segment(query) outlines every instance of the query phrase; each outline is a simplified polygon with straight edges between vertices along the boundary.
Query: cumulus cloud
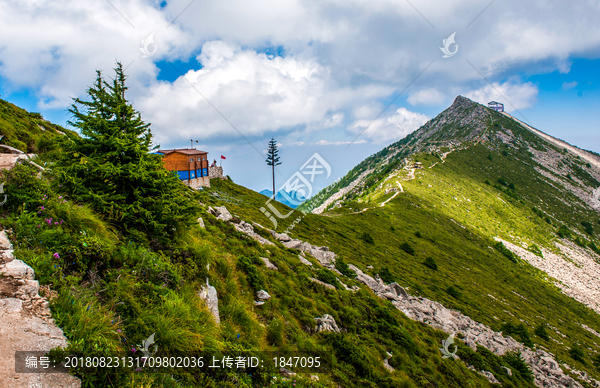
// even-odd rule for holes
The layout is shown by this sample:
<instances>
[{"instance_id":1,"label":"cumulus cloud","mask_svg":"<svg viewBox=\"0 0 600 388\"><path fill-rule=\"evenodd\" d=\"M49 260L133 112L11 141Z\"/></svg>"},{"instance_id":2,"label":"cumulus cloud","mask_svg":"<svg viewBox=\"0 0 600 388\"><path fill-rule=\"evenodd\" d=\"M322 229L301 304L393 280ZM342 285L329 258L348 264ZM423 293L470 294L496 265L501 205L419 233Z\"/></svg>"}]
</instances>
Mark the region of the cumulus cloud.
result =
<instances>
[{"instance_id":1,"label":"cumulus cloud","mask_svg":"<svg viewBox=\"0 0 600 388\"><path fill-rule=\"evenodd\" d=\"M569 90L577 86L578 84L578 82L577 81L574 81L570 82L564 82L562 85L562 89L565 90Z\"/></svg>"},{"instance_id":2,"label":"cumulus cloud","mask_svg":"<svg viewBox=\"0 0 600 388\"><path fill-rule=\"evenodd\" d=\"M348 117L357 123L375 116L388 99L408 85L433 59L437 61L409 88L407 100L411 105L440 105L454 97L454 91L471 88L470 97L481 102L502 99L464 59L468 59L506 96L506 109L529 107L535 102L537 88L534 84L513 82L498 83L495 77L504 77L513 68L526 69L532 74L557 70L568 73L572 57L594 57L600 44L600 29L595 28L600 10L600 2L589 2L577 7L561 0L537 0L512 4L507 8L496 2L483 12L485 5L475 0L454 0L443 2L419 2L419 13L407 3L393 0L324 0L319 2L295 0L228 0L190 4L188 0L171 0L161 7L158 1L127 0L54 1L48 0L5 0L0 15L0 35L7 37L0 46L0 74L4 95L25 90L35 95L42 109L64 109L92 83L95 69L109 70L118 59L128 66L130 97L151 123L160 142L203 136L210 139L240 136L221 114L243 134L250 137L279 132L314 132L342 126ZM156 62L188 61L195 58L203 65L172 81L164 81ZM439 45L453 31L457 31L456 41L460 49L453 58L442 59ZM140 42L154 31L157 51L151 58L141 58ZM397 135L403 133L397 125L382 119L374 127L391 129ZM282 55L265 55L270 49ZM218 113L202 96L217 108Z\"/></svg>"},{"instance_id":3,"label":"cumulus cloud","mask_svg":"<svg viewBox=\"0 0 600 388\"><path fill-rule=\"evenodd\" d=\"M356 121L349 125L348 130L352 133L361 134L361 137L366 137L378 143L387 143L397 141L417 129L426 122L429 118L422 114L410 111L405 108L400 108L395 111L393 115L373 121L361 119Z\"/></svg>"},{"instance_id":4,"label":"cumulus cloud","mask_svg":"<svg viewBox=\"0 0 600 388\"><path fill-rule=\"evenodd\" d=\"M445 101L446 97L442 92L435 88L424 88L410 94L407 100L412 106L419 105L437 105L441 104Z\"/></svg>"},{"instance_id":5,"label":"cumulus cloud","mask_svg":"<svg viewBox=\"0 0 600 388\"><path fill-rule=\"evenodd\" d=\"M360 140L352 142L350 141L331 141L321 140L315 143L311 143L311 145L326 146L332 146L330 145L336 146L340 145L359 144L363 144L368 142L365 140Z\"/></svg>"},{"instance_id":6,"label":"cumulus cloud","mask_svg":"<svg viewBox=\"0 0 600 388\"><path fill-rule=\"evenodd\" d=\"M509 81L502 83L495 82L478 89L467 92L465 96L473 100L482 104L486 104L491 101L497 101L503 103L506 111L512 111L531 107L535 102L538 91L537 86L530 82L525 83L521 83L514 81Z\"/></svg>"}]
</instances>

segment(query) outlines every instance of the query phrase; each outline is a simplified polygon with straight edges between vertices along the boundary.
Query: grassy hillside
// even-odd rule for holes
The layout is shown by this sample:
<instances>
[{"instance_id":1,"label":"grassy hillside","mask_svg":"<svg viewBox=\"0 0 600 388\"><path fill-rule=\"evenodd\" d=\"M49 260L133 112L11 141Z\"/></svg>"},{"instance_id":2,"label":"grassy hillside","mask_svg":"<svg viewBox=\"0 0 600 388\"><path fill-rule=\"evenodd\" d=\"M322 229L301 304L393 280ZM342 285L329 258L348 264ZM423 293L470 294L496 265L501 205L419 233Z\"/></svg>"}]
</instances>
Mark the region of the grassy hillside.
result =
<instances>
[{"instance_id":1,"label":"grassy hillside","mask_svg":"<svg viewBox=\"0 0 600 388\"><path fill-rule=\"evenodd\" d=\"M219 370L208 373L176 368L165 374L145 371L123 373L116 369L73 369L87 387L261 387L266 386L361 387L489 387L489 381L466 365L489 371L506 387L534 387L530 374L511 354L499 357L479 346L476 353L459 341L458 360L443 358L439 348L448 334L412 320L356 281L345 265L354 264L363 271L408 288L408 292L435 300L499 331L521 327L511 335L530 346L540 346L557 355L559 360L598 377L596 337L580 327L582 323L600 332L598 314L563 294L543 273L502 251L491 238L497 235L514 242L517 235L525 241L549 245L563 224L587 246L598 240L581 221L598 222L577 198L566 197L552 180L533 179L535 166L526 148L498 146L494 149L473 142L446 155L444 164L437 153L421 151L411 156L425 165L409 181L406 169L388 169L373 158L370 183L344 199L344 206L321 215L307 214L289 235L320 246L325 245L338 254L336 268L346 275L335 274L310 257L313 267L301 263L298 250L286 248L261 227L254 230L273 245L262 245L206 211L208 207L225 206L238 221L255 222L270 228L272 224L260 210L267 197L226 180L211 180L211 188L194 191L175 180L164 179L166 172L159 169L147 179L145 198L136 189L133 210L126 197L111 196L116 187L105 165L90 158L71 158L57 138L44 135L38 141L50 144L40 157L56 166L39 178L34 168L24 164L2 174L8 199L2 210L1 228L9 229L16 256L32 266L51 303L52 315L71 343L65 353L88 355L101 354L133 354L153 332L160 352L179 355L188 353L318 351L331 356L331 368L310 379L312 373L286 378L273 370L249 369L236 373ZM92 192L100 205L82 200L82 181L89 177L70 174L70 167L79 172L102 167L105 196ZM154 198L164 213L178 209L195 212L185 221L182 216L155 232L142 222L155 222L145 207ZM203 300L197 294L207 280L218 292L220 324L216 324ZM314 333L315 319L326 314L332 315L342 332ZM309 280L313 277L334 285L336 276L349 286L360 286L361 290L330 289ZM133 216L140 211L138 221L126 223L122 214L114 211L107 198ZM266 290L272 296L261 306L254 304L257 290ZM389 162L396 166L408 155L391 151ZM303 213L296 211L279 225L280 232ZM165 183L162 195L151 187L153 178ZM123 164L135 179L135 157ZM382 365L388 351L394 356L388 362L396 371L390 372ZM279 270L268 269L260 258L268 258ZM401 183L403 193L385 191ZM548 326L548 338L535 329ZM574 172L573 179L594 179ZM564 200L572 201L572 207L565 209ZM105 158L106 154L94 153L93 158ZM292 210L278 203L281 212ZM571 351L575 347L582 352L580 357ZM203 218L204 229L194 220ZM413 135L402 144L416 141ZM511 377L501 367L511 368Z\"/></svg>"},{"instance_id":2,"label":"grassy hillside","mask_svg":"<svg viewBox=\"0 0 600 388\"><path fill-rule=\"evenodd\" d=\"M307 280L309 276L319 276L320 271L301 264L296 251L287 249L278 243L265 247L234 230L233 226L203 211L197 214L205 219L206 230L198 226L183 230L166 246L150 241L145 244L134 243L118 233L97 214L82 204L73 203L53 182L35 178L27 166L18 166L8 177L6 191L19 194L19 202L29 193L24 206L13 202L2 220L2 227L12 229L16 255L34 268L40 282L59 294L52 302L53 315L71 343L69 350L91 354L95 351L109 352L128 351L155 331L158 348L176 352L195 351L323 350L334 356L334 364L330 372L321 374L319 382L309 382L307 376L295 378L297 386L325 386L484 387L490 385L485 378L469 370L459 361L442 359L438 348L445 334L409 320L388 303L363 290L356 292L328 289ZM277 376L279 380L273 386L285 385L277 375L263 373L202 375L175 371L172 375L97 373L79 372L86 386L265 386ZM224 205L244 219L262 221L254 209L265 197L227 181L214 181L214 186L199 195L199 200L208 205ZM221 325L215 325L206 307L195 294L207 276L218 291ZM308 334L315 318L325 314L334 316L343 333ZM254 292L264 288L272 297L263 306L253 307ZM485 360L491 368L509 364L500 357L485 353ZM389 362L398 372L388 373L381 364L387 350L395 355ZM517 374L503 379L514 386L533 386ZM267 257L280 269L276 271L266 269L258 257ZM470 350L461 345L461 352L469 354ZM352 279L343 279L353 285Z\"/></svg>"},{"instance_id":3,"label":"grassy hillside","mask_svg":"<svg viewBox=\"0 0 600 388\"><path fill-rule=\"evenodd\" d=\"M61 136L74 136L75 132L66 129L43 119L41 113L29 112L16 106L4 100L0 99L0 135L5 135L0 144L6 144L27 153L39 153L47 150L53 138Z\"/></svg>"}]
</instances>

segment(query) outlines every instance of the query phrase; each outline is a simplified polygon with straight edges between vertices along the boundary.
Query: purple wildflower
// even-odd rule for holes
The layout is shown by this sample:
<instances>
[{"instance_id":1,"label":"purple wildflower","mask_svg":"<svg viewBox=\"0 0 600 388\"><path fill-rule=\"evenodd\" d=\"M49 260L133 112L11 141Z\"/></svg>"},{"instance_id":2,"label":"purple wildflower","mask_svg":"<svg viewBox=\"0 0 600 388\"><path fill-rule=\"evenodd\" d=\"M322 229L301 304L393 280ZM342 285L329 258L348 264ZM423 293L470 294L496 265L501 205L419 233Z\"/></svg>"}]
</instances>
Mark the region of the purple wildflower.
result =
<instances>
[{"instance_id":1,"label":"purple wildflower","mask_svg":"<svg viewBox=\"0 0 600 388\"><path fill-rule=\"evenodd\" d=\"M53 254L53 257L56 259L60 259L59 253L57 252Z\"/></svg>"}]
</instances>

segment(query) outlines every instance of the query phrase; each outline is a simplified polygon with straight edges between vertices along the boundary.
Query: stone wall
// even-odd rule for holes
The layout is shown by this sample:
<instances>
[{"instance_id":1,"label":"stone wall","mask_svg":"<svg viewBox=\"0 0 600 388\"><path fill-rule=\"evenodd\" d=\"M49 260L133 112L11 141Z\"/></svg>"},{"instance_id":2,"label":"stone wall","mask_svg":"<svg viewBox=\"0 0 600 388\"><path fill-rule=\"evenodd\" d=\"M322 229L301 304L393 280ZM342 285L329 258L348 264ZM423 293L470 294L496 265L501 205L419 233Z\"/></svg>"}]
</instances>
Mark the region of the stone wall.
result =
<instances>
[{"instance_id":1,"label":"stone wall","mask_svg":"<svg viewBox=\"0 0 600 388\"><path fill-rule=\"evenodd\" d=\"M209 166L208 170L209 176L209 178L218 178L222 179L224 178L223 174L223 170L222 166Z\"/></svg>"},{"instance_id":2,"label":"stone wall","mask_svg":"<svg viewBox=\"0 0 600 388\"><path fill-rule=\"evenodd\" d=\"M183 180L182 182L187 185L195 189L199 188L200 187L210 187L210 178L208 177L199 177L201 178L197 178L189 180Z\"/></svg>"}]
</instances>

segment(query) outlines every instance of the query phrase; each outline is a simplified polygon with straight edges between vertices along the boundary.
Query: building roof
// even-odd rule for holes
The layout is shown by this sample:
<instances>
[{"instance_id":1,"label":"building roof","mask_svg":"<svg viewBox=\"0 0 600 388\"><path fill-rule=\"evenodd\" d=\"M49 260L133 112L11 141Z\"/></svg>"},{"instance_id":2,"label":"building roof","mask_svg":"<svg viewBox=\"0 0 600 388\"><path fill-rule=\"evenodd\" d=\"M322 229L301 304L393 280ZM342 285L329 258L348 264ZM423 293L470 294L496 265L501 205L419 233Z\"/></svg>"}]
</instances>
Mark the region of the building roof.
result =
<instances>
[{"instance_id":1,"label":"building roof","mask_svg":"<svg viewBox=\"0 0 600 388\"><path fill-rule=\"evenodd\" d=\"M489 105L505 105L501 103L499 103L501 102L492 101L487 104Z\"/></svg>"},{"instance_id":2,"label":"building roof","mask_svg":"<svg viewBox=\"0 0 600 388\"><path fill-rule=\"evenodd\" d=\"M192 149L174 149L170 150L158 150L158 153L163 153L161 154L167 155L176 152L176 153L180 153L188 155L190 155L209 154L207 153L209 152L200 150Z\"/></svg>"}]
</instances>

